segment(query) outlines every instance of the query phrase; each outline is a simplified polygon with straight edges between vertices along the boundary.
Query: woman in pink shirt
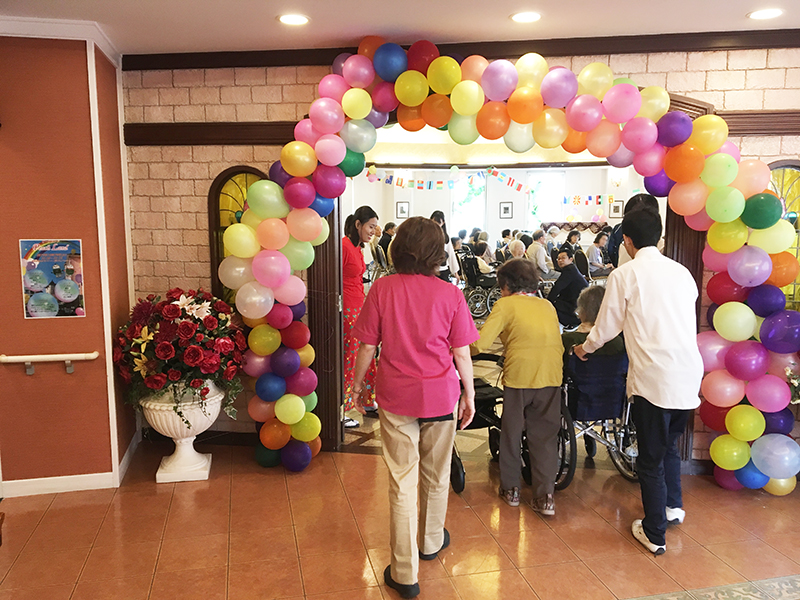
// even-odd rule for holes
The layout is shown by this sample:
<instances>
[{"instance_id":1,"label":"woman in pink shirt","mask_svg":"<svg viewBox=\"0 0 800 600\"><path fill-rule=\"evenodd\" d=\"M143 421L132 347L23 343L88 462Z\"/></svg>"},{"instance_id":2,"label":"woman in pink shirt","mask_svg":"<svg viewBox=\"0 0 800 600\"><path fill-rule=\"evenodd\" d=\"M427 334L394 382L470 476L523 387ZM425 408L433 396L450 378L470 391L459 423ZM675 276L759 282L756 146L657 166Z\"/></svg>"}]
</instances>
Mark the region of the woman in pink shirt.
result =
<instances>
[{"instance_id":1,"label":"woman in pink shirt","mask_svg":"<svg viewBox=\"0 0 800 600\"><path fill-rule=\"evenodd\" d=\"M436 276L445 256L440 227L432 220L414 216L400 225L392 245L392 259L398 274L380 278L372 285L353 333L360 343L353 384L354 393L364 388L362 382L379 343L382 348L376 383L384 458L390 473L389 496L392 558L384 573L385 582L404 598L412 598L419 594L418 559L433 560L451 541L444 524L447 506L450 464L457 418L462 429L470 423L474 414L473 372L468 345L479 338L462 293L457 287L443 281ZM464 388L462 394L459 375Z\"/></svg>"}]
</instances>

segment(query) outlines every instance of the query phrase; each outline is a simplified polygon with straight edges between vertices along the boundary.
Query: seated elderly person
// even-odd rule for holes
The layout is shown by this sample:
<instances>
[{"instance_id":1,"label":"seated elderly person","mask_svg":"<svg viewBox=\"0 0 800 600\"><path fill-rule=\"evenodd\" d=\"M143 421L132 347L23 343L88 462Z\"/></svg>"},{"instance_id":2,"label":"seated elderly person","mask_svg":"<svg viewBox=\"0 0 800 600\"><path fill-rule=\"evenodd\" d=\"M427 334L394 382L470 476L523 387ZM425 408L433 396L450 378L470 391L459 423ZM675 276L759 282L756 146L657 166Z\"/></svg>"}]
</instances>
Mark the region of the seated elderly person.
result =
<instances>
[{"instance_id":1,"label":"seated elderly person","mask_svg":"<svg viewBox=\"0 0 800 600\"><path fill-rule=\"evenodd\" d=\"M552 261L545 247L545 233L541 229L534 232L532 236L533 241L526 251L526 256L535 263L539 271L539 274L542 279L549 280L555 279L559 276L559 272L554 269Z\"/></svg>"},{"instance_id":2,"label":"seated elderly person","mask_svg":"<svg viewBox=\"0 0 800 600\"><path fill-rule=\"evenodd\" d=\"M588 286L588 282L578 270L573 261L573 251L565 245L558 251L558 264L561 269L561 274L554 284L548 296L548 300L555 306L559 321L564 328L573 328L581 323L576 313L577 299L583 289Z\"/></svg>"},{"instance_id":3,"label":"seated elderly person","mask_svg":"<svg viewBox=\"0 0 800 600\"><path fill-rule=\"evenodd\" d=\"M594 324L600 309L606 289L601 286L590 286L582 290L577 300L577 314L581 323L575 331L562 333L562 340L564 348L563 362L566 368L573 347L583 343ZM625 348L622 336L618 335L595 352L594 355L614 355L624 353Z\"/></svg>"},{"instance_id":4,"label":"seated elderly person","mask_svg":"<svg viewBox=\"0 0 800 600\"><path fill-rule=\"evenodd\" d=\"M589 272L592 277L605 277L609 275L613 269L613 264L604 262L603 251L608 239L608 235L602 231L596 235L593 243L589 247L587 253L587 258L589 266Z\"/></svg>"},{"instance_id":5,"label":"seated elderly person","mask_svg":"<svg viewBox=\"0 0 800 600\"><path fill-rule=\"evenodd\" d=\"M523 242L519 240L514 240L508 244L508 249L513 259L514 258L522 258L525 254L526 250L525 246Z\"/></svg>"},{"instance_id":6,"label":"seated elderly person","mask_svg":"<svg viewBox=\"0 0 800 600\"><path fill-rule=\"evenodd\" d=\"M490 267L486 259L486 251L488 251L488 244L483 241L478 241L473 248L473 252L477 260L479 269L482 274L487 274L493 271L492 267ZM493 258L490 253L489 257L489 261L493 261Z\"/></svg>"}]
</instances>

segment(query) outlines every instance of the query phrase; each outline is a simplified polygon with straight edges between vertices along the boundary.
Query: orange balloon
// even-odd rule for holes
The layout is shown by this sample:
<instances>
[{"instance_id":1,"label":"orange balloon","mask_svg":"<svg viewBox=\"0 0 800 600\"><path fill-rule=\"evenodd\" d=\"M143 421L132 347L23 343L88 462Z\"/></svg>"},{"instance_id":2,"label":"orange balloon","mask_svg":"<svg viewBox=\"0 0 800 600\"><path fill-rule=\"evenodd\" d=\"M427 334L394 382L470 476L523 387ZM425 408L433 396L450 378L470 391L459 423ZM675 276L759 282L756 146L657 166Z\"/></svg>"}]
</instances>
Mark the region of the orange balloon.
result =
<instances>
[{"instance_id":1,"label":"orange balloon","mask_svg":"<svg viewBox=\"0 0 800 600\"><path fill-rule=\"evenodd\" d=\"M621 131L619 125L610 121L604 119L591 131L587 133L586 140L587 149L596 157L603 158L607 158L617 151L621 142Z\"/></svg>"},{"instance_id":2,"label":"orange balloon","mask_svg":"<svg viewBox=\"0 0 800 600\"><path fill-rule=\"evenodd\" d=\"M795 280L800 272L800 264L795 256L785 251L780 253L769 255L773 265L771 274L765 283L773 285L780 288L790 284Z\"/></svg>"},{"instance_id":3,"label":"orange balloon","mask_svg":"<svg viewBox=\"0 0 800 600\"><path fill-rule=\"evenodd\" d=\"M275 417L275 411L274 410L275 402L266 402L262 400L257 396L252 396L248 402L248 406L247 408L248 414L255 422L266 422Z\"/></svg>"},{"instance_id":4,"label":"orange balloon","mask_svg":"<svg viewBox=\"0 0 800 600\"><path fill-rule=\"evenodd\" d=\"M421 105L413 107L410 107L400 104L397 109L397 116L399 125L405 130L413 132L419 131L425 127L426 123L422 115L422 109Z\"/></svg>"},{"instance_id":5,"label":"orange balloon","mask_svg":"<svg viewBox=\"0 0 800 600\"><path fill-rule=\"evenodd\" d=\"M258 226L256 230L256 236L260 244L264 249L271 250L279 250L285 246L289 241L290 234L286 222L278 218L269 218L262 221Z\"/></svg>"},{"instance_id":6,"label":"orange balloon","mask_svg":"<svg viewBox=\"0 0 800 600\"><path fill-rule=\"evenodd\" d=\"M318 435L315 439L307 443L311 449L312 453L312 458L316 456L321 451L322 445L321 439Z\"/></svg>"},{"instance_id":7,"label":"orange balloon","mask_svg":"<svg viewBox=\"0 0 800 600\"><path fill-rule=\"evenodd\" d=\"M478 131L480 135L489 140L495 140L503 137L508 130L511 120L505 103L500 101L490 101L483 106L477 114L476 125Z\"/></svg>"},{"instance_id":8,"label":"orange balloon","mask_svg":"<svg viewBox=\"0 0 800 600\"><path fill-rule=\"evenodd\" d=\"M586 142L587 132L582 132L574 130L570 128L566 139L562 144L562 148L569 153L576 154L587 149Z\"/></svg>"},{"instance_id":9,"label":"orange balloon","mask_svg":"<svg viewBox=\"0 0 800 600\"><path fill-rule=\"evenodd\" d=\"M288 443L291 438L291 427L283 423L276 418L266 421L260 430L259 435L261 443L267 448L274 450L278 450L282 448Z\"/></svg>"},{"instance_id":10,"label":"orange balloon","mask_svg":"<svg viewBox=\"0 0 800 600\"><path fill-rule=\"evenodd\" d=\"M432 127L436 128L440 128L446 125L449 121L452 115L453 111L448 97L441 94L432 94L423 102L421 110L421 115L425 122Z\"/></svg>"},{"instance_id":11,"label":"orange balloon","mask_svg":"<svg viewBox=\"0 0 800 600\"><path fill-rule=\"evenodd\" d=\"M245 317L241 315L243 321L248 327L253 328L259 325L267 324L266 317L264 317L257 319L252 319Z\"/></svg>"},{"instance_id":12,"label":"orange balloon","mask_svg":"<svg viewBox=\"0 0 800 600\"><path fill-rule=\"evenodd\" d=\"M770 194L774 196L779 197L777 193L770 189L764 189L762 193Z\"/></svg>"},{"instance_id":13,"label":"orange balloon","mask_svg":"<svg viewBox=\"0 0 800 600\"><path fill-rule=\"evenodd\" d=\"M666 176L678 183L687 183L698 178L704 169L705 163L705 158L702 152L694 147L684 143L668 150L664 161L664 169Z\"/></svg>"},{"instance_id":14,"label":"orange balloon","mask_svg":"<svg viewBox=\"0 0 800 600\"><path fill-rule=\"evenodd\" d=\"M526 124L531 123L536 120L543 110L543 102L541 94L533 88L527 86L516 89L511 95L508 101L507 107L509 116L516 122L522 124Z\"/></svg>"},{"instance_id":15,"label":"orange balloon","mask_svg":"<svg viewBox=\"0 0 800 600\"><path fill-rule=\"evenodd\" d=\"M471 55L464 60L461 64L462 76L462 80L471 80L480 83L482 75L485 70L489 65L489 61L481 55Z\"/></svg>"},{"instance_id":16,"label":"orange balloon","mask_svg":"<svg viewBox=\"0 0 800 600\"><path fill-rule=\"evenodd\" d=\"M386 43L385 39L379 36L365 36L360 43L358 49L358 54L363 55L372 60L377 49L377 48Z\"/></svg>"}]
</instances>

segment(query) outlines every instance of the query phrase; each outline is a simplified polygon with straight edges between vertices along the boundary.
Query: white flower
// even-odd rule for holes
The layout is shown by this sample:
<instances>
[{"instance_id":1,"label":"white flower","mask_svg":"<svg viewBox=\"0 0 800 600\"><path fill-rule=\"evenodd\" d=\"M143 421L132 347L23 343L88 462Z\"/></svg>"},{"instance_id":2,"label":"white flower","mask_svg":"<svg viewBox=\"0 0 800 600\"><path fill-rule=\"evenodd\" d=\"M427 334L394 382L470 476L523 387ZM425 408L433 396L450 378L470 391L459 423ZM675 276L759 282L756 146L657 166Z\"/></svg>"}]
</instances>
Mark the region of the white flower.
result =
<instances>
[{"instance_id":1,"label":"white flower","mask_svg":"<svg viewBox=\"0 0 800 600\"><path fill-rule=\"evenodd\" d=\"M192 314L189 309L193 304L193 298L188 298L182 294L179 299L173 302L173 304L178 305L179 308L183 309Z\"/></svg>"},{"instance_id":2,"label":"white flower","mask_svg":"<svg viewBox=\"0 0 800 600\"><path fill-rule=\"evenodd\" d=\"M210 314L210 302L206 301L199 305L195 304L190 306L186 308L187 313L201 320Z\"/></svg>"}]
</instances>

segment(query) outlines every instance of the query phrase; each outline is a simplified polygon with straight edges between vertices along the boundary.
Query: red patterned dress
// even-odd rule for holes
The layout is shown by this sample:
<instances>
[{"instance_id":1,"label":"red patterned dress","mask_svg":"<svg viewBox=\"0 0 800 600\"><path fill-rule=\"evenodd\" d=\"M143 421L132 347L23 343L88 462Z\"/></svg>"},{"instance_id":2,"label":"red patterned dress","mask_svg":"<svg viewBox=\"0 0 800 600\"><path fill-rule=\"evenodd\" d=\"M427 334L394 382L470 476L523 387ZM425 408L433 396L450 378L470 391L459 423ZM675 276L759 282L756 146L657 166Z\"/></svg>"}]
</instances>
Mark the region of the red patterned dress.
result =
<instances>
[{"instance_id":1,"label":"red patterned dress","mask_svg":"<svg viewBox=\"0 0 800 600\"><path fill-rule=\"evenodd\" d=\"M366 268L361 247L354 246L350 239L345 236L342 240L343 282L343 304L344 320L343 324L344 340L344 393L345 411L351 410L354 406L352 387L359 342L351 333L360 314L365 298L363 279ZM373 358L366 374L364 389L361 394L363 406L375 406L375 385L376 365Z\"/></svg>"}]
</instances>

